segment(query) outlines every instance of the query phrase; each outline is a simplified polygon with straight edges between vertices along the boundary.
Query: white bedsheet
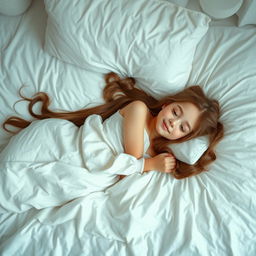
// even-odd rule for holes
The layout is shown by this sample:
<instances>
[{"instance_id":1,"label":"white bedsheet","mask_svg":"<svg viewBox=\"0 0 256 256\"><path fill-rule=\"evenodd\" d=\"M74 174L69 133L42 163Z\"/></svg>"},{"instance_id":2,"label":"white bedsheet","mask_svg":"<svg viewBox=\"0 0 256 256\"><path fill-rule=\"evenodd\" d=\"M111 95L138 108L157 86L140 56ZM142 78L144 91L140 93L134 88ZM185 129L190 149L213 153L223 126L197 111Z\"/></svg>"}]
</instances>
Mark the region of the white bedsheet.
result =
<instances>
[{"instance_id":1,"label":"white bedsheet","mask_svg":"<svg viewBox=\"0 0 256 256\"><path fill-rule=\"evenodd\" d=\"M256 204L255 200L256 170L256 115L256 34L255 28L212 27L197 49L194 64L188 84L200 83L208 94L220 100L223 113L221 119L225 126L225 137L217 148L217 161L210 166L210 171L195 177L179 181L167 175L155 172L145 175L133 174L122 180L104 192L98 192L77 199L60 207L38 210L32 209L22 214L0 214L0 254L8 256L13 255L158 255L164 256L175 255L209 256L216 255L254 256L256 252ZM48 93L54 98L52 107L56 109L78 109L88 104L101 101L101 90L104 86L102 74L93 73L63 63L49 56L43 51L44 33L46 17L41 0L35 0L30 10L23 16L16 33L12 40L1 54L0 83L0 103L1 123L8 115L15 114L12 107L15 101L19 99L17 92L22 84L28 85L23 91L27 97L40 90ZM2 149L11 136L1 130L0 135ZM15 108L23 117L27 111L24 103L18 103Z\"/></svg>"}]
</instances>

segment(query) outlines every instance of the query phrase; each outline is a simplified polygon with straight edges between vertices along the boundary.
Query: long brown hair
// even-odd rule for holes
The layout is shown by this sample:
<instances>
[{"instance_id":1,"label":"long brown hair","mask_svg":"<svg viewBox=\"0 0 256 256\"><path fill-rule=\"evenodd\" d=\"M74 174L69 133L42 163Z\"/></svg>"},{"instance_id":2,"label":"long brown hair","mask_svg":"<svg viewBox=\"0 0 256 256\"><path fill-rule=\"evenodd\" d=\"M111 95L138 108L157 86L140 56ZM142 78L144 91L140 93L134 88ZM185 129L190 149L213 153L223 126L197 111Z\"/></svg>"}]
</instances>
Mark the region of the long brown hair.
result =
<instances>
[{"instance_id":1,"label":"long brown hair","mask_svg":"<svg viewBox=\"0 0 256 256\"><path fill-rule=\"evenodd\" d=\"M131 102L135 100L141 100L147 105L152 115L155 116L161 111L163 105L175 102L189 102L193 104L199 109L200 113L199 121L197 127L189 134L175 141L176 144L199 136L209 135L209 147L201 157L193 166L177 160L176 170L173 174L175 178L180 179L195 175L205 171L207 166L216 159L216 155L214 151L215 146L222 138L224 134L223 126L219 121L220 113L220 109L218 101L207 98L202 89L198 86L191 86L176 94L158 100L139 89L134 87L136 83L135 79L129 77L122 79L115 73L110 73L105 76L106 85L103 92L104 104L95 107L69 112L54 112L49 109L50 101L49 96L43 92L36 93L33 98L28 98L24 96L19 92L22 99L29 102L28 109L29 113L36 119L58 118L68 120L79 126L83 125L86 118L93 114L98 114L105 120L117 111ZM9 125L22 129L28 126L31 122L16 116L11 116L3 123L3 127L6 131L14 133L6 127ZM172 142L164 138L158 138L153 141L154 150L157 154L165 152L171 152L168 146ZM33 110L33 106L38 102L42 102L41 114L36 114Z\"/></svg>"}]
</instances>

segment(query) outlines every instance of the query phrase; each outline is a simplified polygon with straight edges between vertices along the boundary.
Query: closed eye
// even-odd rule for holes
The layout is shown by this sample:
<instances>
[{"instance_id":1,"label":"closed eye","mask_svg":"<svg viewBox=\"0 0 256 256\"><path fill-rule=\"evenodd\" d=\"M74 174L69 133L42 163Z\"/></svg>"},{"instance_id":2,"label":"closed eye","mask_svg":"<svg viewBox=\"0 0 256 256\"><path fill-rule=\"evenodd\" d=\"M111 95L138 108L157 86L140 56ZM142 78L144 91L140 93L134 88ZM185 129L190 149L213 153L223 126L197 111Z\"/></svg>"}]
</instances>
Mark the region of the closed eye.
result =
<instances>
[{"instance_id":1,"label":"closed eye","mask_svg":"<svg viewBox=\"0 0 256 256\"><path fill-rule=\"evenodd\" d=\"M173 114L175 117L179 117L181 115L181 111L179 109L175 108L173 110Z\"/></svg>"},{"instance_id":2,"label":"closed eye","mask_svg":"<svg viewBox=\"0 0 256 256\"><path fill-rule=\"evenodd\" d=\"M174 116L176 116L177 118L178 115L176 111L174 109L173 112Z\"/></svg>"},{"instance_id":3,"label":"closed eye","mask_svg":"<svg viewBox=\"0 0 256 256\"><path fill-rule=\"evenodd\" d=\"M186 132L183 125L181 125L180 128L180 129L184 134Z\"/></svg>"},{"instance_id":4,"label":"closed eye","mask_svg":"<svg viewBox=\"0 0 256 256\"><path fill-rule=\"evenodd\" d=\"M186 124L182 124L180 125L180 129L183 133L187 133L191 131L190 127L188 123L184 123Z\"/></svg>"}]
</instances>

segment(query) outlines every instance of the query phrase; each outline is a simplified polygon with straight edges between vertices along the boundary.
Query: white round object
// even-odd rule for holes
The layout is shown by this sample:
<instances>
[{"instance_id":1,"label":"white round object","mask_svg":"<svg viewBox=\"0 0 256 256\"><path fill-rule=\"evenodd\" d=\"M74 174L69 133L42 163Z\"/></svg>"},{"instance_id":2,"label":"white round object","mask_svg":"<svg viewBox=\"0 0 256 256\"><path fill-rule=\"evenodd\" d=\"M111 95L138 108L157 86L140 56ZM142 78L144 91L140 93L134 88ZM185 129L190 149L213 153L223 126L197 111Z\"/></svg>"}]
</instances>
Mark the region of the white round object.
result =
<instances>
[{"instance_id":1,"label":"white round object","mask_svg":"<svg viewBox=\"0 0 256 256\"><path fill-rule=\"evenodd\" d=\"M229 17L236 13L238 11L242 4L243 0L200 0L200 5L204 12L212 17L217 19L221 19Z\"/></svg>"},{"instance_id":2,"label":"white round object","mask_svg":"<svg viewBox=\"0 0 256 256\"><path fill-rule=\"evenodd\" d=\"M0 14L2 14L12 16L20 15L26 11L30 5L32 0L0 0Z\"/></svg>"}]
</instances>

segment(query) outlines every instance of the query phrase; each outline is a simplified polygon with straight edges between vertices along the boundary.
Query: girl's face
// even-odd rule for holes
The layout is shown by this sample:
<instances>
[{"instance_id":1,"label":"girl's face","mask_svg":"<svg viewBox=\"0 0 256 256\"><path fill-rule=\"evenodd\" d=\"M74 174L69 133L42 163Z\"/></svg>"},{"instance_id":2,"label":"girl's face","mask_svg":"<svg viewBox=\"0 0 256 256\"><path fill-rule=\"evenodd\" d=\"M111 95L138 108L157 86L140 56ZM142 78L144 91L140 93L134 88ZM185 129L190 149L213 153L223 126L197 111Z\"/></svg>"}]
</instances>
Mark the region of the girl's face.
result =
<instances>
[{"instance_id":1,"label":"girl's face","mask_svg":"<svg viewBox=\"0 0 256 256\"><path fill-rule=\"evenodd\" d=\"M197 123L198 119L200 115L199 109L193 104L188 102L176 102L178 103L173 103L163 106L157 117L156 124L156 130L157 134L170 140L175 140L183 137L191 132L195 127Z\"/></svg>"}]
</instances>

